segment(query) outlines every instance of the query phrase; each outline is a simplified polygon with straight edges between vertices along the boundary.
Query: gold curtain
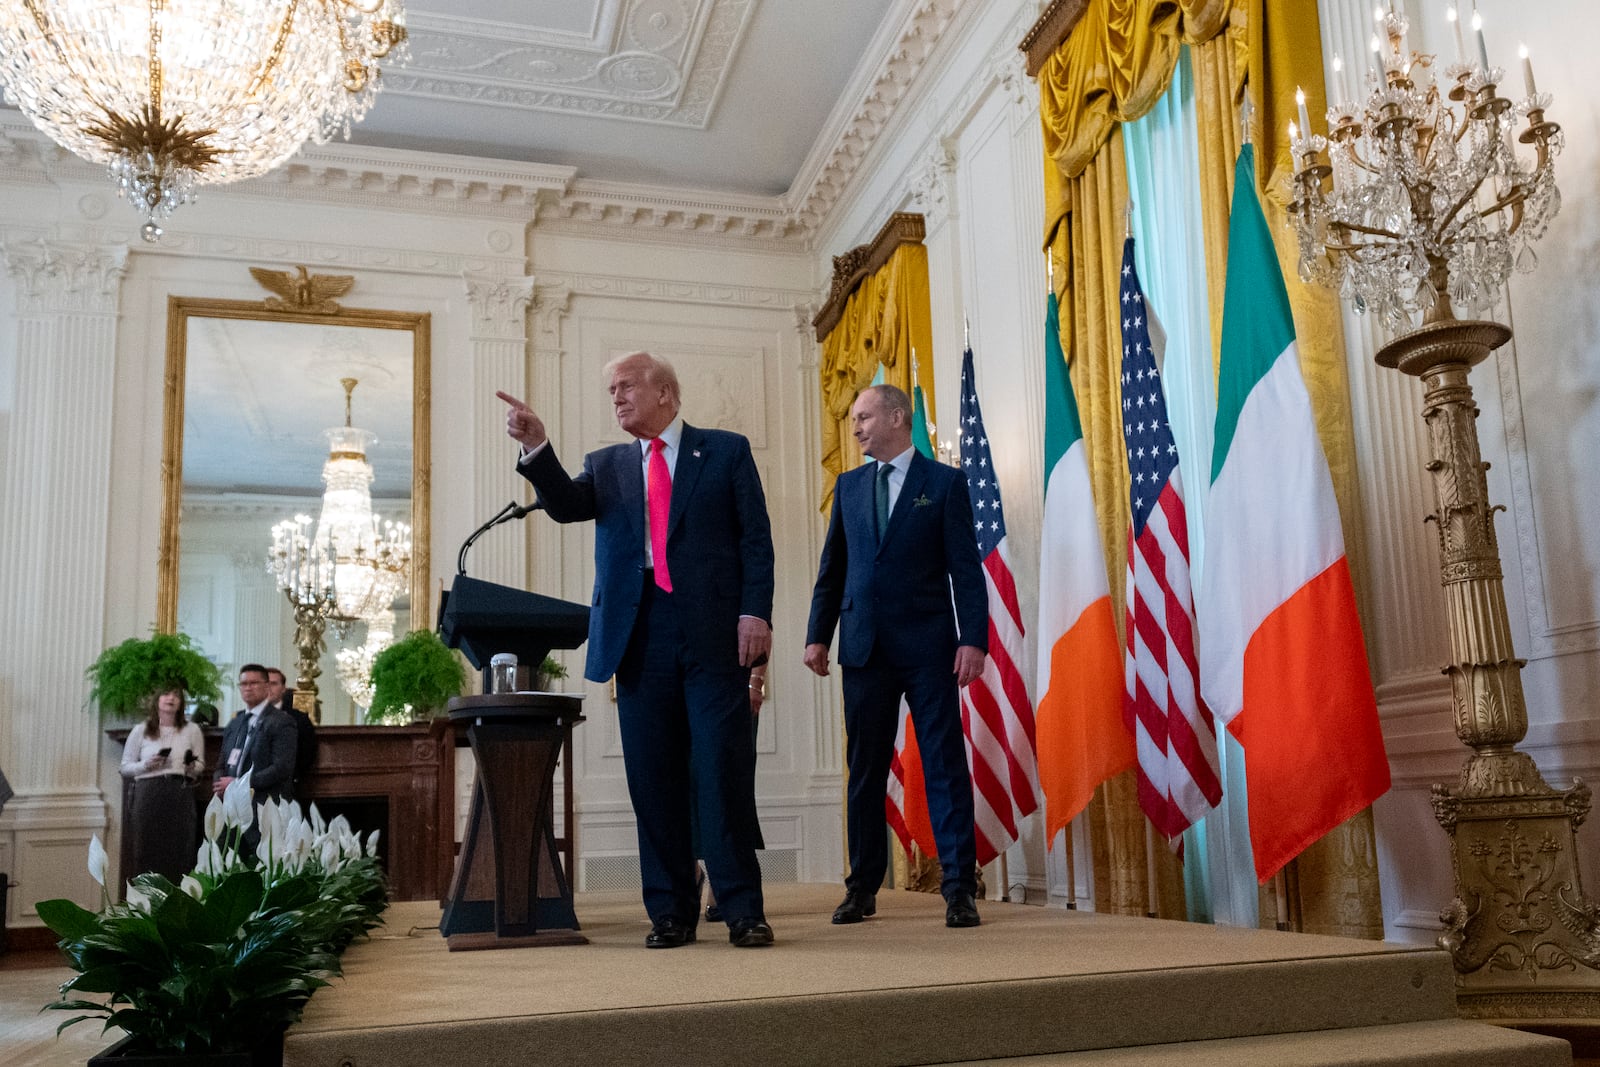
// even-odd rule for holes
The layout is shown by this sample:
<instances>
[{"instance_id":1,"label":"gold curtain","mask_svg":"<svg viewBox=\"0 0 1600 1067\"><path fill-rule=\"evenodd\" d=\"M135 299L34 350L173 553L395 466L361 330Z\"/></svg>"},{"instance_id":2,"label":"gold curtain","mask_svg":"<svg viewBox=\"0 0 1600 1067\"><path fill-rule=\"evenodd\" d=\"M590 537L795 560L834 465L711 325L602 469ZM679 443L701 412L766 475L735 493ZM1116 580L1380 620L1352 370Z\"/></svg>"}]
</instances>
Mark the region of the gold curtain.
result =
<instances>
[{"instance_id":1,"label":"gold curtain","mask_svg":"<svg viewBox=\"0 0 1600 1067\"><path fill-rule=\"evenodd\" d=\"M1323 114L1319 21L1313 0L1091 0L1082 18L1038 73L1045 152L1046 234L1061 306L1061 336L1082 418L1106 556L1121 620L1121 597L1114 577L1123 573L1128 503L1120 430L1120 344L1116 303L1127 188L1119 124L1146 114L1170 83L1180 46L1191 46L1200 132L1201 195L1214 360L1220 339L1233 168L1240 147L1239 104L1248 88L1255 106L1260 182L1268 191L1285 189L1287 115L1293 114L1295 86L1306 88L1310 113ZM1370 810L1352 819L1306 852L1290 874L1289 916L1278 916L1273 894L1261 893L1263 925L1292 918L1307 931L1382 937ZM1330 291L1305 286L1280 242L1300 344L1302 364L1338 494L1352 567L1362 588L1352 425L1337 300ZM1093 858L1107 900L1096 901L1101 910L1181 918L1184 913L1181 874L1165 848L1156 848L1154 876L1146 863L1145 822L1138 811L1130 773L1105 784L1088 811ZM1269 221L1283 222L1283 196L1267 196Z\"/></svg>"},{"instance_id":2,"label":"gold curtain","mask_svg":"<svg viewBox=\"0 0 1600 1067\"><path fill-rule=\"evenodd\" d=\"M916 355L916 378L922 388L930 418L935 409L931 318L927 250L921 243L900 244L881 268L864 279L847 300L839 320L824 340L821 366L823 491L821 508L826 513L831 507L834 482L838 475L860 463L861 455L849 427L850 410L859 392L873 381L880 364L884 367L884 382L912 391L912 352Z\"/></svg>"}]
</instances>

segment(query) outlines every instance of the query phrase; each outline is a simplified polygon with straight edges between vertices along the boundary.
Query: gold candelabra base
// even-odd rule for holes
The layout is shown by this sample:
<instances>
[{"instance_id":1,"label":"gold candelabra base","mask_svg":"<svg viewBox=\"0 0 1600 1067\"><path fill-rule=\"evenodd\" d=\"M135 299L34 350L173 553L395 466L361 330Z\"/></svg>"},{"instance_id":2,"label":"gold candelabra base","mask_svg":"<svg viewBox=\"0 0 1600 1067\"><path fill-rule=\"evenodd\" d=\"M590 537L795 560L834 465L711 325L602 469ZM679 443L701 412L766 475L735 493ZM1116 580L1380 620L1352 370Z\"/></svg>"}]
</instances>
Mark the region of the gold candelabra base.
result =
<instances>
[{"instance_id":1,"label":"gold candelabra base","mask_svg":"<svg viewBox=\"0 0 1600 1067\"><path fill-rule=\"evenodd\" d=\"M320 660L326 648L325 633L326 621L321 604L302 602L289 593L289 599L294 608L295 632L294 639L299 655L293 703L295 709L306 713L314 724L320 725L317 680L321 672Z\"/></svg>"},{"instance_id":2,"label":"gold candelabra base","mask_svg":"<svg viewBox=\"0 0 1600 1067\"><path fill-rule=\"evenodd\" d=\"M1451 647L1450 676L1455 733L1471 749L1457 786L1434 785L1432 803L1436 817L1450 836L1456 895L1440 915L1447 928L1438 943L1452 954L1457 976L1458 1010L1465 1017L1520 1022L1592 1022L1600 1018L1600 907L1583 895L1575 832L1591 809L1590 789L1578 779L1566 790L1548 786L1531 757L1514 747L1526 736L1528 720L1520 676L1524 662L1514 654L1493 516L1476 426L1477 411L1468 377L1470 369L1511 338L1511 331L1499 323L1445 319L1428 323L1388 344L1376 355L1379 364L1422 379L1425 390L1422 415L1428 429L1435 509L1427 518L1438 532Z\"/></svg>"}]
</instances>

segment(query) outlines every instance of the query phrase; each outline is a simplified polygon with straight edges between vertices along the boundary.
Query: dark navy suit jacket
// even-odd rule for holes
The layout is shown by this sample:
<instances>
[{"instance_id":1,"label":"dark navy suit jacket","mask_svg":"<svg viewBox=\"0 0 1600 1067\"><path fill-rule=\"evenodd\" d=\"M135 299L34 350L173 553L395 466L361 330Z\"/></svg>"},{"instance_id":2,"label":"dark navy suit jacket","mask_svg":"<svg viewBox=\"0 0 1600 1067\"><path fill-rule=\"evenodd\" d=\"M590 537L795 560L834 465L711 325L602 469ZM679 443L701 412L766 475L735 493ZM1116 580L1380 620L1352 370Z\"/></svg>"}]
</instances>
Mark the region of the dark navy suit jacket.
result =
<instances>
[{"instance_id":1,"label":"dark navy suit jacket","mask_svg":"<svg viewBox=\"0 0 1600 1067\"><path fill-rule=\"evenodd\" d=\"M666 555L688 654L705 670L740 670L737 631L739 617L746 614L770 623L774 583L774 553L763 491L747 438L733 432L699 429L684 422L674 471ZM517 467L532 483L547 515L561 523L595 520L595 575L585 677L602 683L616 672L635 624L640 601L647 534L641 448L635 440L590 452L578 477L569 477L549 445Z\"/></svg>"},{"instance_id":2,"label":"dark navy suit jacket","mask_svg":"<svg viewBox=\"0 0 1600 1067\"><path fill-rule=\"evenodd\" d=\"M246 709L237 712L224 729L221 756L213 778L238 777L247 762L252 772L251 784L256 804L267 799L292 799L298 734L294 721L283 711L274 705L268 705L260 714L254 738L249 740L249 716ZM240 751L240 764L229 765L228 758L236 748Z\"/></svg>"},{"instance_id":3,"label":"dark navy suit jacket","mask_svg":"<svg viewBox=\"0 0 1600 1067\"><path fill-rule=\"evenodd\" d=\"M813 597L806 643L830 644L836 625L840 632L838 662L845 667L864 667L876 649L882 664L892 666L951 665L958 643L987 651L987 593L973 529L974 518L964 473L914 453L881 544L876 533L874 492L877 463L868 463L839 476Z\"/></svg>"}]
</instances>

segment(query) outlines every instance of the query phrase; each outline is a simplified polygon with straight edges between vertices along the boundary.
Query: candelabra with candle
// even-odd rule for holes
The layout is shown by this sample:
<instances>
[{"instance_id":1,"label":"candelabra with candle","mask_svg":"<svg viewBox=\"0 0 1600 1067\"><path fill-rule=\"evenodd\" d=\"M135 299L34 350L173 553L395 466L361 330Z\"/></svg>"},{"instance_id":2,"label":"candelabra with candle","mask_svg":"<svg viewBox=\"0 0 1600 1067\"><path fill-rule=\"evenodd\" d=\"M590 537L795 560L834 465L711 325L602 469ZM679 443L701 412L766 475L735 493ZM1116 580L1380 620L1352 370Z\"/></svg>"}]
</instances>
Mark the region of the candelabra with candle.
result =
<instances>
[{"instance_id":1,"label":"candelabra with candle","mask_svg":"<svg viewBox=\"0 0 1600 1067\"><path fill-rule=\"evenodd\" d=\"M1490 65L1476 13L1478 56L1470 59L1456 21L1457 58L1435 83L1432 57L1407 51L1407 20L1392 9L1375 13L1382 35L1364 92L1347 96L1335 75L1326 138L1310 130L1303 102L1290 138L1296 164L1293 218L1303 278L1334 285L1358 312L1377 312L1398 335L1378 352L1377 363L1422 379L1436 510L1426 518L1437 528L1450 634L1452 703L1456 734L1471 749L1457 786L1434 785L1432 807L1450 837L1456 896L1441 915L1447 929L1439 941L1454 957L1460 1011L1472 1017L1506 1019L1591 1019L1600 1014L1600 909L1582 893L1575 832L1590 808L1590 790L1579 780L1565 790L1548 786L1531 757L1515 748L1527 733L1528 719L1503 588L1500 560L1468 371L1512 336L1500 322L1457 319L1456 311L1486 312L1514 270L1533 270L1533 248L1560 207L1552 165L1563 144L1560 128L1544 118L1551 98L1538 92L1524 52L1525 99L1515 103L1498 93L1503 71ZM1527 163L1519 156L1518 143L1533 151Z\"/></svg>"},{"instance_id":2,"label":"candelabra with candle","mask_svg":"<svg viewBox=\"0 0 1600 1067\"><path fill-rule=\"evenodd\" d=\"M311 532L311 517L301 514L273 525L267 566L292 606L295 626L294 641L299 655L294 692L294 707L317 719L317 679L321 673L320 660L326 648L325 632L328 619L337 606L332 558L319 549Z\"/></svg>"}]
</instances>

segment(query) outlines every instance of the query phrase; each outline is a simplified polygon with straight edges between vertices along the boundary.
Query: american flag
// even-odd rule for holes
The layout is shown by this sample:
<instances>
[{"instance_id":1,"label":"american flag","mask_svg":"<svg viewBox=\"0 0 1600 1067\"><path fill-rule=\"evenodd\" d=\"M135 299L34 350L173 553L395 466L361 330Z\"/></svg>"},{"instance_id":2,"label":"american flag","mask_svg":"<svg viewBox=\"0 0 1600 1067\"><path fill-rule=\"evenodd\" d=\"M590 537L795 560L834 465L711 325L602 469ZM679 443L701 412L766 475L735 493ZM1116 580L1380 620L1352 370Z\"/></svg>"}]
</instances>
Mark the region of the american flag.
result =
<instances>
[{"instance_id":1,"label":"american flag","mask_svg":"<svg viewBox=\"0 0 1600 1067\"><path fill-rule=\"evenodd\" d=\"M1134 263L1134 242L1130 236L1125 242L1120 291L1123 345L1121 392L1129 475L1131 521L1128 534L1124 719L1137 744L1139 803L1153 826L1171 842L1221 801L1214 721L1199 695L1186 516L1176 443L1171 431L1149 332L1148 315Z\"/></svg>"},{"instance_id":2,"label":"american flag","mask_svg":"<svg viewBox=\"0 0 1600 1067\"><path fill-rule=\"evenodd\" d=\"M1017 839L1016 820L1037 810L1038 783L1033 709L1021 673L1024 631L1011 565L999 488L975 386L973 354L969 346L963 356L960 402L960 454L973 504L977 540L988 592L989 614L988 653L982 674L960 693L960 701L974 791L979 864L986 864Z\"/></svg>"}]
</instances>

